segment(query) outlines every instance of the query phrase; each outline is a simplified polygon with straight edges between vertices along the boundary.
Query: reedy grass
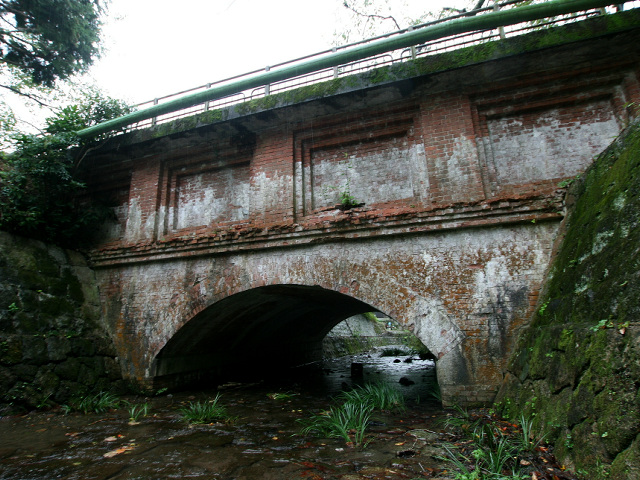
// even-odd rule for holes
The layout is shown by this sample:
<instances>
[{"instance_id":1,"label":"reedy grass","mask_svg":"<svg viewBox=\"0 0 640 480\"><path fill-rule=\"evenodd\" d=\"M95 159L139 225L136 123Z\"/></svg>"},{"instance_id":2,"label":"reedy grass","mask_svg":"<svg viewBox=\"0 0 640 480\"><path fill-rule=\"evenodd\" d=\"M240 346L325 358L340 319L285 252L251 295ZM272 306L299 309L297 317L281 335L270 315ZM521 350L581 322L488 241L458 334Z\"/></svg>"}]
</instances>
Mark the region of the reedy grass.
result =
<instances>
[{"instance_id":1,"label":"reedy grass","mask_svg":"<svg viewBox=\"0 0 640 480\"><path fill-rule=\"evenodd\" d=\"M302 429L302 434L315 434L322 437L335 438L342 438L348 443L352 443L355 445L361 445L364 439L366 428L370 420L373 409L372 405L368 403L347 402L341 405L333 407L329 410L313 416L309 419L302 422L306 425Z\"/></svg>"},{"instance_id":2,"label":"reedy grass","mask_svg":"<svg viewBox=\"0 0 640 480\"><path fill-rule=\"evenodd\" d=\"M137 405L135 404L130 404L128 412L129 412L129 418L131 423L137 423L140 417L146 417L148 413L149 409L149 405L146 403Z\"/></svg>"},{"instance_id":3,"label":"reedy grass","mask_svg":"<svg viewBox=\"0 0 640 480\"><path fill-rule=\"evenodd\" d=\"M346 442L355 445L362 445L364 441L366 430L374 410L404 410L404 399L401 393L390 386L382 383L376 383L357 387L350 391L341 393L336 399L341 403L320 414L314 415L310 419L300 421L303 425L302 434L315 434L322 437L341 438Z\"/></svg>"},{"instance_id":4,"label":"reedy grass","mask_svg":"<svg viewBox=\"0 0 640 480\"><path fill-rule=\"evenodd\" d=\"M405 404L403 395L397 390L391 386L380 382L381 383L368 383L362 386L358 386L352 390L343 392L339 395L338 399L345 402L364 403L370 403L373 409L384 410L399 410L401 411L405 409Z\"/></svg>"},{"instance_id":5,"label":"reedy grass","mask_svg":"<svg viewBox=\"0 0 640 480\"><path fill-rule=\"evenodd\" d=\"M533 429L533 418L528 418L521 414L520 419L520 432L519 451L533 452L544 440L547 434L543 434L539 439L535 437Z\"/></svg>"},{"instance_id":6,"label":"reedy grass","mask_svg":"<svg viewBox=\"0 0 640 480\"><path fill-rule=\"evenodd\" d=\"M194 424L209 423L222 420L228 421L230 418L227 413L225 407L219 403L221 395L218 393L213 400L192 402L180 409L183 419Z\"/></svg>"},{"instance_id":7,"label":"reedy grass","mask_svg":"<svg viewBox=\"0 0 640 480\"><path fill-rule=\"evenodd\" d=\"M530 477L522 471L517 457L523 453L531 453L542 442L542 438L535 441L532 430L532 422L521 415L519 428L511 429L511 433L503 431L506 427L500 428L499 420L489 416L475 416L464 410L458 408L459 416L447 419L447 426L455 428L471 441L468 448L472 448L471 457L465 456L462 451L452 446L445 448L449 460L459 472L456 476L456 480L519 480ZM512 427L518 427L512 424L506 424Z\"/></svg>"},{"instance_id":8,"label":"reedy grass","mask_svg":"<svg viewBox=\"0 0 640 480\"><path fill-rule=\"evenodd\" d=\"M91 412L98 413L103 413L112 409L118 408L120 401L116 395L108 392L100 392L96 394L86 396L76 402L72 402L70 409L80 411L86 414Z\"/></svg>"}]
</instances>

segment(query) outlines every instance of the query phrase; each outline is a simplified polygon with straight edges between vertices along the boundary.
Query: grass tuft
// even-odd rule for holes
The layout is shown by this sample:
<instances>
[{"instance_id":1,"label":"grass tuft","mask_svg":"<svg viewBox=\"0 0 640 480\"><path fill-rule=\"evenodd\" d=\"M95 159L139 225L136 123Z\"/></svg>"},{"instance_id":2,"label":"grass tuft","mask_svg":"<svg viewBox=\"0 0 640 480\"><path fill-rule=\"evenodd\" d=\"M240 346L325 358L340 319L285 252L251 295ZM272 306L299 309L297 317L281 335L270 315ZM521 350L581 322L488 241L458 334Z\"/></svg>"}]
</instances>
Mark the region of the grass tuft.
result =
<instances>
[{"instance_id":1,"label":"grass tuft","mask_svg":"<svg viewBox=\"0 0 640 480\"><path fill-rule=\"evenodd\" d=\"M345 402L362 403L369 403L373 409L382 410L399 410L401 411L405 409L404 397L398 390L387 384L381 383L368 383L363 386L359 386L350 391L341 393L338 399Z\"/></svg>"},{"instance_id":2,"label":"grass tuft","mask_svg":"<svg viewBox=\"0 0 640 480\"><path fill-rule=\"evenodd\" d=\"M194 424L209 423L217 421L226 421L230 420L225 407L219 403L220 399L220 394L217 394L213 400L193 402L191 402L186 406L180 409L183 419Z\"/></svg>"},{"instance_id":3,"label":"grass tuft","mask_svg":"<svg viewBox=\"0 0 640 480\"><path fill-rule=\"evenodd\" d=\"M340 438L344 439L346 443L351 443L354 445L361 445L364 439L366 428L370 420L374 408L368 403L347 402L314 416L303 422L305 425L302 429L302 434L315 434L321 437L336 438Z\"/></svg>"},{"instance_id":4,"label":"grass tuft","mask_svg":"<svg viewBox=\"0 0 640 480\"><path fill-rule=\"evenodd\" d=\"M367 428L374 410L403 410L405 406L402 394L390 386L382 383L368 384L340 394L336 399L342 403L308 419L299 421L303 424L302 434L314 434L321 437L338 438L344 439L346 443L358 446L363 444Z\"/></svg>"},{"instance_id":5,"label":"grass tuft","mask_svg":"<svg viewBox=\"0 0 640 480\"><path fill-rule=\"evenodd\" d=\"M118 408L120 401L116 395L106 392L100 392L93 395L89 395L73 403L67 409L72 410L80 411L86 414L91 412L96 413L103 413L112 409Z\"/></svg>"},{"instance_id":6,"label":"grass tuft","mask_svg":"<svg viewBox=\"0 0 640 480\"><path fill-rule=\"evenodd\" d=\"M131 423L137 423L140 417L146 417L148 413L149 409L149 405L146 403L138 405L132 403L129 407L129 419Z\"/></svg>"},{"instance_id":7,"label":"grass tuft","mask_svg":"<svg viewBox=\"0 0 640 480\"><path fill-rule=\"evenodd\" d=\"M458 414L449 418L447 422L447 426L456 430L465 436L469 440L445 447L448 459L458 471L455 478L459 480L522 480L531 478L531 472L526 470L522 465L530 465L530 462L520 463L518 459L530 458L531 453L540 445L542 439L535 440L532 430L532 421L521 417L519 426L498 418L491 414L472 414L465 410L458 408Z\"/></svg>"}]
</instances>

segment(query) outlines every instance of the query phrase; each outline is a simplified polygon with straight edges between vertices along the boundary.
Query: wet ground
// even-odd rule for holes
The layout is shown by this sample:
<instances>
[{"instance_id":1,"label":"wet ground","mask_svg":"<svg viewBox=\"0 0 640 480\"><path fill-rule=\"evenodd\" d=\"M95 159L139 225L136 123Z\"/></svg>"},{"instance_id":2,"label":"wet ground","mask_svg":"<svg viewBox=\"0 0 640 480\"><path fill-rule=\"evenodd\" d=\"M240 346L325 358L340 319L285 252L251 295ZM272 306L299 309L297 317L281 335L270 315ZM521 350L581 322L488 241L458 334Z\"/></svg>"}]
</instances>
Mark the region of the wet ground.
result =
<instances>
[{"instance_id":1,"label":"wet ground","mask_svg":"<svg viewBox=\"0 0 640 480\"><path fill-rule=\"evenodd\" d=\"M204 479L313 479L454 478L455 474L448 471L450 465L439 458L445 455L443 445L454 438L441 421L446 414L428 397L435 378L433 363L406 356L380 357L378 353L328 363L318 377L310 374L275 383L229 384L215 390L174 394L149 398L129 397L128 402L149 404L149 414L134 425L129 424L129 410L125 407L102 414L63 414L61 410L0 418L0 479L69 479L96 480L193 478ZM300 421L327 408L331 403L331 396L355 382L387 380L405 393L407 409L399 413L375 413L364 447L349 447L340 439L317 438L301 435ZM190 425L182 419L179 409L190 401L212 399L221 392L221 402L235 419L229 423ZM350 379L351 361L364 363L363 379ZM397 383L403 377L414 383L404 386Z\"/></svg>"}]
</instances>

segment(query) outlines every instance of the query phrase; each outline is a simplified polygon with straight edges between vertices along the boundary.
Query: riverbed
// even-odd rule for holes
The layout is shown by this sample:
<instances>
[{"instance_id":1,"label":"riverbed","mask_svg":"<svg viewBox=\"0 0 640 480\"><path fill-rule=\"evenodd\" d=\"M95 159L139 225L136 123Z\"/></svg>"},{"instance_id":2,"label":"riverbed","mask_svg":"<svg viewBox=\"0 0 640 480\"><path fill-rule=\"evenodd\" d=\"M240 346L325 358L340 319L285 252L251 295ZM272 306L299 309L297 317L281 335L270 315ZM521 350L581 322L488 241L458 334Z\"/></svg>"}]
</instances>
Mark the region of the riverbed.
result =
<instances>
[{"instance_id":1,"label":"riverbed","mask_svg":"<svg viewBox=\"0 0 640 480\"><path fill-rule=\"evenodd\" d=\"M0 479L79 479L83 480L193 478L205 479L312 478L321 479L394 478L446 478L446 465L438 458L446 453L440 445L448 439L441 420L445 414L434 397L435 365L414 355L382 356L380 350L365 354L343 358L267 381L231 382L213 389L167 394L151 397L126 397L119 408L100 414L63 413L61 409L0 418ZM302 421L330 407L337 393L366 382L386 382L397 387L405 396L406 410L399 412L377 412L370 423L364 446L349 446L343 439L321 438L301 434ZM190 402L212 399L218 394L232 421L192 426L181 417L180 409ZM130 422L130 405L149 405L148 415L139 417L135 425ZM362 372L352 376L352 363L362 364Z\"/></svg>"}]
</instances>

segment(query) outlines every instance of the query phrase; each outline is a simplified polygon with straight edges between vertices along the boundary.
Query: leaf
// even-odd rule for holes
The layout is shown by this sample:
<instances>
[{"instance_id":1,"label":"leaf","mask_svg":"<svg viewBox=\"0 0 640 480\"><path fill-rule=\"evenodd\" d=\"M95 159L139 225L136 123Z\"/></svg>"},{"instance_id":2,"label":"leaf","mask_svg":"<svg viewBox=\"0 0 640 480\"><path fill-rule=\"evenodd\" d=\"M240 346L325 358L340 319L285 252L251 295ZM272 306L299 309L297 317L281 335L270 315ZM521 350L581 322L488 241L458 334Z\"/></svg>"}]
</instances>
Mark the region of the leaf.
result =
<instances>
[{"instance_id":1,"label":"leaf","mask_svg":"<svg viewBox=\"0 0 640 480\"><path fill-rule=\"evenodd\" d=\"M132 446L129 445L121 447L110 451L104 454L103 455L104 458L111 458L117 455L133 450L135 448Z\"/></svg>"}]
</instances>

